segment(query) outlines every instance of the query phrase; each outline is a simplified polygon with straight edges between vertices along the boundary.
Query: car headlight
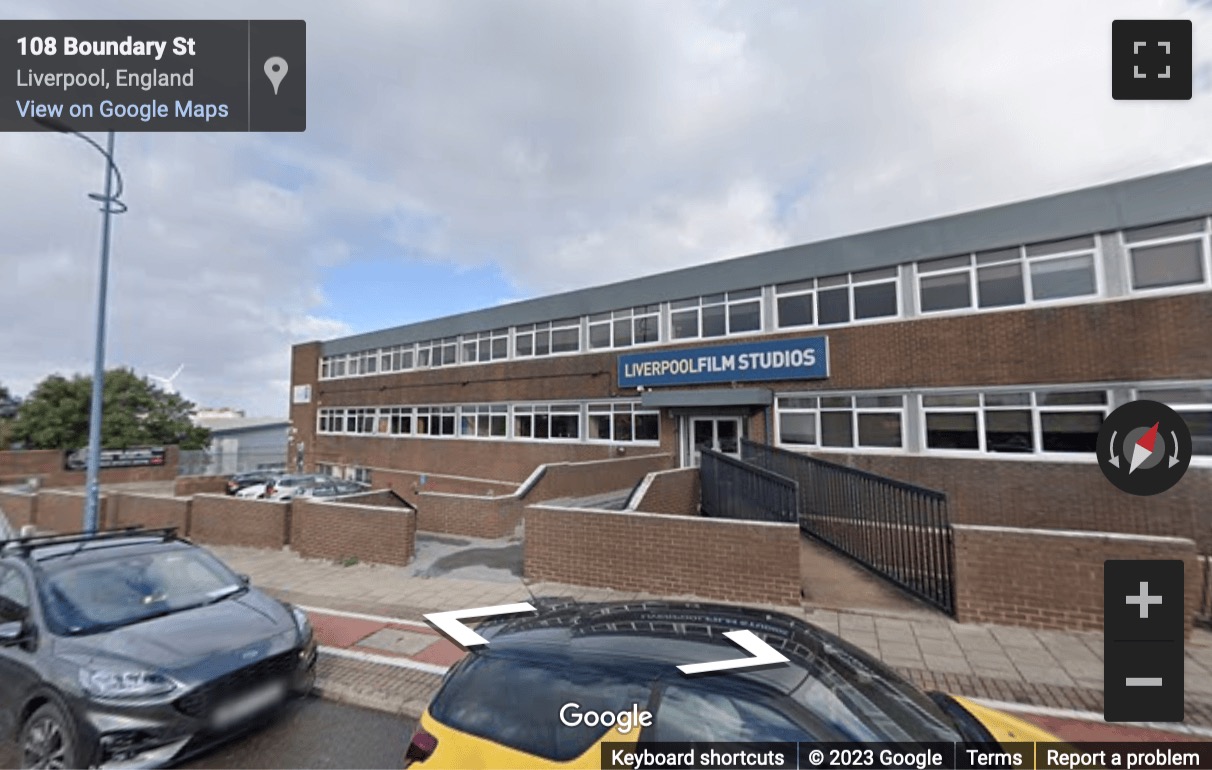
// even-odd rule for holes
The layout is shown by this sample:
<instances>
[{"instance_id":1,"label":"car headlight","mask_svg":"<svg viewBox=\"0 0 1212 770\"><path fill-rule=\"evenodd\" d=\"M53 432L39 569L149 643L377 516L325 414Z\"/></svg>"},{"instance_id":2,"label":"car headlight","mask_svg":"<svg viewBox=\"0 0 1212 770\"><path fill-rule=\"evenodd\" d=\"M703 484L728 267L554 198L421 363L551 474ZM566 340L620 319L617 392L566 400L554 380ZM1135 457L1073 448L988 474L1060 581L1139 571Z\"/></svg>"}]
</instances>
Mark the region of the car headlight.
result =
<instances>
[{"instance_id":1,"label":"car headlight","mask_svg":"<svg viewBox=\"0 0 1212 770\"><path fill-rule=\"evenodd\" d=\"M310 622L306 613L297 607L292 606L291 611L296 625L302 637L306 638L310 636L312 632L312 628Z\"/></svg>"},{"instance_id":2,"label":"car headlight","mask_svg":"<svg viewBox=\"0 0 1212 770\"><path fill-rule=\"evenodd\" d=\"M99 668L81 668L79 675L81 685L90 695L103 698L137 698L159 696L173 691L177 687L176 683L164 675L148 671Z\"/></svg>"}]
</instances>

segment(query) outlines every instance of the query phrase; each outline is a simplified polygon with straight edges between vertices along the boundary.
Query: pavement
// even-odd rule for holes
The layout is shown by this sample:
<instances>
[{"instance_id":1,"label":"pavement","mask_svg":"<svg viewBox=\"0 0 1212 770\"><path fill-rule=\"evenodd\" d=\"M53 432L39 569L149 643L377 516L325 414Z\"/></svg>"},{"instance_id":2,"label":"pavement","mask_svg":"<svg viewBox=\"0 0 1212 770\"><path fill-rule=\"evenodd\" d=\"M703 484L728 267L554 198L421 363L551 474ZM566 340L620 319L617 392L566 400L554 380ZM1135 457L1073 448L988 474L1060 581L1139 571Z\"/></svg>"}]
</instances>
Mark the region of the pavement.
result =
<instances>
[{"instance_id":1,"label":"pavement","mask_svg":"<svg viewBox=\"0 0 1212 770\"><path fill-rule=\"evenodd\" d=\"M308 609L323 646L317 687L325 697L416 718L436 689L442 674L463 652L425 624L423 614L526 601L535 596L560 596L578 600L695 599L549 583L528 583L514 573L516 542L442 538L424 544L432 552L407 567L364 564L346 566L325 560L306 559L288 551L215 546L210 549L237 571L249 574L260 588ZM921 687L982 699L1038 719L1097 724L1101 740L1115 740L1102 722L1102 633L1047 631L992 625L959 624L940 614L917 608L880 607L856 610L806 605L771 608L804 618L868 651ZM1212 740L1212 632L1198 628L1186 647L1186 719L1184 725L1125 725L1119 732L1163 730L1162 735L1186 734ZM489 557L488 566L473 566L461 555L475 550ZM1086 733L1076 728L1074 740Z\"/></svg>"}]
</instances>

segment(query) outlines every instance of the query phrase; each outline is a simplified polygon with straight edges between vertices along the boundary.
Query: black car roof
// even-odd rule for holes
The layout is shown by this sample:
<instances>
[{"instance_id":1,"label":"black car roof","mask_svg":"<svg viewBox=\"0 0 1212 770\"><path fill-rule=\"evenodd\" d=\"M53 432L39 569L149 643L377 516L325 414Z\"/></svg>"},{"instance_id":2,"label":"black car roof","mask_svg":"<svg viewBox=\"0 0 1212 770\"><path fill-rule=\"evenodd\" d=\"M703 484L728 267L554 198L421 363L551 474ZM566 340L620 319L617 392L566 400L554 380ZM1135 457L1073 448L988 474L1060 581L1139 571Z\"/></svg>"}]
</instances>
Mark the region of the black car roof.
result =
<instances>
[{"instance_id":1,"label":"black car roof","mask_svg":"<svg viewBox=\"0 0 1212 770\"><path fill-rule=\"evenodd\" d=\"M728 671L730 677L755 681L788 693L820 666L820 657L845 642L801 620L779 612L721 604L653 601L649 602L586 603L537 600L537 613L526 617L489 621L475 628L490 644L482 654L527 658L539 656L549 662L562 659L564 664L626 669L633 675L638 667L667 672L680 665L749 657L748 653L724 635L729 631L749 630L790 660L785 664Z\"/></svg>"}]
</instances>

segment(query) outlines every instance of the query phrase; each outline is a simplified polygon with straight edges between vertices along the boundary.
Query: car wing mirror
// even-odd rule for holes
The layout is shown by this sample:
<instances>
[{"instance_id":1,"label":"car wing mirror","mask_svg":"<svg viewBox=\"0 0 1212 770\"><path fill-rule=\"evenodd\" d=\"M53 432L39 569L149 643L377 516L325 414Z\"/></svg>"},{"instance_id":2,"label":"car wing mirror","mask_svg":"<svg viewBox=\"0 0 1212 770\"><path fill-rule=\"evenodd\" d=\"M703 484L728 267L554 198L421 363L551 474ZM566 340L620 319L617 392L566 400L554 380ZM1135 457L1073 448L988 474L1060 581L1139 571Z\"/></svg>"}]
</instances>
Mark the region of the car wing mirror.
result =
<instances>
[{"instance_id":1,"label":"car wing mirror","mask_svg":"<svg viewBox=\"0 0 1212 770\"><path fill-rule=\"evenodd\" d=\"M251 584L251 577L247 574L242 573L237 575L239 580L242 585L247 586Z\"/></svg>"},{"instance_id":2,"label":"car wing mirror","mask_svg":"<svg viewBox=\"0 0 1212 770\"><path fill-rule=\"evenodd\" d=\"M22 643L27 637L27 629L24 621L11 621L0 623L0 646L12 646Z\"/></svg>"}]
</instances>

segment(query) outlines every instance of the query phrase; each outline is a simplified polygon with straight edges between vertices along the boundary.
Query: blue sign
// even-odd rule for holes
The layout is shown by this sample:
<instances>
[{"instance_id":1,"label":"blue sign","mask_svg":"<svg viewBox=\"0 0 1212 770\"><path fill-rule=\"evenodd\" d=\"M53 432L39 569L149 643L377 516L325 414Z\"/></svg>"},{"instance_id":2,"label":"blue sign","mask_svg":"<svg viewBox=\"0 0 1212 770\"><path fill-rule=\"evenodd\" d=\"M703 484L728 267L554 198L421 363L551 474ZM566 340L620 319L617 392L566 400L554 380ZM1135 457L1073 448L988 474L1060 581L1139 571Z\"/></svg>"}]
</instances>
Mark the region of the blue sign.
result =
<instances>
[{"instance_id":1,"label":"blue sign","mask_svg":"<svg viewBox=\"0 0 1212 770\"><path fill-rule=\"evenodd\" d=\"M827 339L823 336L809 337L640 353L625 354L618 356L618 382L620 387L626 388L749 381L820 379L828 377Z\"/></svg>"}]
</instances>

